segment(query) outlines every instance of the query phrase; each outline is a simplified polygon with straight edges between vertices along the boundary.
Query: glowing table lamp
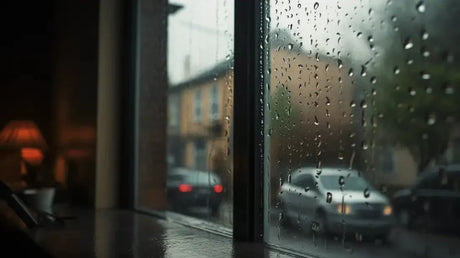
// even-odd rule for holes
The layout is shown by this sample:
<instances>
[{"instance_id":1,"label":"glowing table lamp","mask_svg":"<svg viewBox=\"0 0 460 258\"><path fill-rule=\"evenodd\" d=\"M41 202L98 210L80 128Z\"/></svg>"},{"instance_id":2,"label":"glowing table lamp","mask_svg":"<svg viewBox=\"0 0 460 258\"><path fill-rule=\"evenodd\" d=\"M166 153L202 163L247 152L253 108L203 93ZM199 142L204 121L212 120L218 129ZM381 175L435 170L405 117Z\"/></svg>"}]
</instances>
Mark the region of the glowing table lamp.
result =
<instances>
[{"instance_id":1,"label":"glowing table lamp","mask_svg":"<svg viewBox=\"0 0 460 258\"><path fill-rule=\"evenodd\" d=\"M0 146L10 149L19 150L21 151L21 157L28 167L27 171L30 181L36 181L36 174L31 175L32 172L30 166L36 166L40 165L44 157L43 151L47 149L47 145L40 131L34 122L30 121L10 121L3 129L0 133Z\"/></svg>"}]
</instances>

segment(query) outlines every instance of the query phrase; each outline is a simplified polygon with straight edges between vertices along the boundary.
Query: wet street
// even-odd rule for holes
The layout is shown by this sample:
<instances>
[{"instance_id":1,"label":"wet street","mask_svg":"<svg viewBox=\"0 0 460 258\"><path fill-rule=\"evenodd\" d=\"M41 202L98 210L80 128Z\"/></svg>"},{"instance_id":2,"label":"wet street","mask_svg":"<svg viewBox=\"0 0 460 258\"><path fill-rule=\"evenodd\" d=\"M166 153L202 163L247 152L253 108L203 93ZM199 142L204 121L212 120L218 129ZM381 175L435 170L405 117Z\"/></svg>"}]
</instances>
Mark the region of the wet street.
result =
<instances>
[{"instance_id":1,"label":"wet street","mask_svg":"<svg viewBox=\"0 0 460 258\"><path fill-rule=\"evenodd\" d=\"M301 230L291 226L286 227L282 226L278 226L278 221L275 220L270 228L269 237L269 242L276 246L282 246L283 248L293 250L300 253L320 257L412 257L460 257L460 237L452 235L448 236L430 233L425 233L410 231L397 227L393 228L386 241L364 237L358 240L353 236L345 236L345 241L342 236L337 236L315 237L311 230ZM272 219L276 219L275 213L271 215Z\"/></svg>"}]
</instances>

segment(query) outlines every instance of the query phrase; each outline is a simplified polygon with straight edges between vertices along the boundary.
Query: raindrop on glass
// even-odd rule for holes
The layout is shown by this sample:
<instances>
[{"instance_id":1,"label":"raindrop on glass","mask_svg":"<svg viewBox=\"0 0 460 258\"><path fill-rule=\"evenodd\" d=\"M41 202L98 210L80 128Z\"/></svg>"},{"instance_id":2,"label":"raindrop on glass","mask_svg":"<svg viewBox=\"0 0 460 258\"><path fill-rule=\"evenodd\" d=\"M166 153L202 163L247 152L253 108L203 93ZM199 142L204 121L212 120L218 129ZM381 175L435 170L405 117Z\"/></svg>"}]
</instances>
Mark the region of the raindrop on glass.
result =
<instances>
[{"instance_id":1,"label":"raindrop on glass","mask_svg":"<svg viewBox=\"0 0 460 258\"><path fill-rule=\"evenodd\" d=\"M344 156L342 152L339 152L338 154L338 158L339 160L343 160L344 158Z\"/></svg>"},{"instance_id":2,"label":"raindrop on glass","mask_svg":"<svg viewBox=\"0 0 460 258\"><path fill-rule=\"evenodd\" d=\"M429 80L431 77L432 76L428 73L424 71L422 71L421 74L421 76L423 80Z\"/></svg>"},{"instance_id":3,"label":"raindrop on glass","mask_svg":"<svg viewBox=\"0 0 460 258\"><path fill-rule=\"evenodd\" d=\"M352 77L354 73L353 69L351 68L350 67L348 74L351 78Z\"/></svg>"},{"instance_id":4,"label":"raindrop on glass","mask_svg":"<svg viewBox=\"0 0 460 258\"><path fill-rule=\"evenodd\" d=\"M288 44L288 49L291 50L293 49L293 44L291 43Z\"/></svg>"},{"instance_id":5,"label":"raindrop on glass","mask_svg":"<svg viewBox=\"0 0 460 258\"><path fill-rule=\"evenodd\" d=\"M319 4L320 3L316 2L314 4L314 9L317 10L319 6Z\"/></svg>"},{"instance_id":6,"label":"raindrop on glass","mask_svg":"<svg viewBox=\"0 0 460 258\"><path fill-rule=\"evenodd\" d=\"M369 198L370 194L370 190L367 188L365 188L363 194L365 198Z\"/></svg>"},{"instance_id":7,"label":"raindrop on glass","mask_svg":"<svg viewBox=\"0 0 460 258\"><path fill-rule=\"evenodd\" d=\"M368 149L368 145L366 141L362 141L361 145L363 150L367 150Z\"/></svg>"},{"instance_id":8,"label":"raindrop on glass","mask_svg":"<svg viewBox=\"0 0 460 258\"><path fill-rule=\"evenodd\" d=\"M426 58L430 56L430 52L427 50L423 48L422 48L421 52L422 56Z\"/></svg>"},{"instance_id":9,"label":"raindrop on glass","mask_svg":"<svg viewBox=\"0 0 460 258\"><path fill-rule=\"evenodd\" d=\"M446 83L443 87L443 89L445 94L452 94L454 93L454 89L451 85L447 84Z\"/></svg>"},{"instance_id":10,"label":"raindrop on glass","mask_svg":"<svg viewBox=\"0 0 460 258\"><path fill-rule=\"evenodd\" d=\"M428 113L426 117L426 121L428 125L434 125L436 122L436 115L433 113Z\"/></svg>"},{"instance_id":11,"label":"raindrop on glass","mask_svg":"<svg viewBox=\"0 0 460 258\"><path fill-rule=\"evenodd\" d=\"M374 75L372 78L371 76L370 82L373 84L375 84L377 81L376 77Z\"/></svg>"},{"instance_id":12,"label":"raindrop on glass","mask_svg":"<svg viewBox=\"0 0 460 258\"><path fill-rule=\"evenodd\" d=\"M327 191L327 195L326 199L327 203L331 203L332 201L332 193L328 192Z\"/></svg>"},{"instance_id":13,"label":"raindrop on glass","mask_svg":"<svg viewBox=\"0 0 460 258\"><path fill-rule=\"evenodd\" d=\"M395 66L393 71L395 75L399 74L400 73L400 69L396 66L396 68Z\"/></svg>"},{"instance_id":14,"label":"raindrop on glass","mask_svg":"<svg viewBox=\"0 0 460 258\"><path fill-rule=\"evenodd\" d=\"M427 10L426 9L425 5L423 1L421 1L417 3L416 8L419 13L423 13Z\"/></svg>"},{"instance_id":15,"label":"raindrop on glass","mask_svg":"<svg viewBox=\"0 0 460 258\"><path fill-rule=\"evenodd\" d=\"M338 182L338 183L342 188L344 186L345 182L345 178L342 176L340 176Z\"/></svg>"},{"instance_id":16,"label":"raindrop on glass","mask_svg":"<svg viewBox=\"0 0 460 258\"><path fill-rule=\"evenodd\" d=\"M422 41L423 40L427 40L429 37L429 33L424 30L423 30L421 34Z\"/></svg>"},{"instance_id":17,"label":"raindrop on glass","mask_svg":"<svg viewBox=\"0 0 460 258\"><path fill-rule=\"evenodd\" d=\"M411 49L414 45L411 39L409 38L407 38L404 43L404 48L407 49Z\"/></svg>"},{"instance_id":18,"label":"raindrop on glass","mask_svg":"<svg viewBox=\"0 0 460 258\"><path fill-rule=\"evenodd\" d=\"M367 72L367 70L365 66L363 64L361 67L361 76L364 77L366 76Z\"/></svg>"}]
</instances>

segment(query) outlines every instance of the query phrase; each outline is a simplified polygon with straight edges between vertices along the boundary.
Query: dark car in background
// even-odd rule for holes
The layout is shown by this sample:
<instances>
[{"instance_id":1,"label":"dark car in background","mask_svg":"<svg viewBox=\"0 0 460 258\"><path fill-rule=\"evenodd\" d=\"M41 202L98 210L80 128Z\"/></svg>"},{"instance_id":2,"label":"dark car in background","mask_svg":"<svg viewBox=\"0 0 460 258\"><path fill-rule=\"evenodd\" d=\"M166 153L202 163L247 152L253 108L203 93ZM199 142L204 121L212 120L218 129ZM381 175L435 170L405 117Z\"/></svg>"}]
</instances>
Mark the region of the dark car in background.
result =
<instances>
[{"instance_id":1,"label":"dark car in background","mask_svg":"<svg viewBox=\"0 0 460 258\"><path fill-rule=\"evenodd\" d=\"M455 165L439 166L435 166L427 169L421 173L413 186L396 192L393 198L393 204L399 223L406 228L414 228L422 224L424 229L460 232L460 163Z\"/></svg>"},{"instance_id":2,"label":"dark car in background","mask_svg":"<svg viewBox=\"0 0 460 258\"><path fill-rule=\"evenodd\" d=\"M310 167L304 167L293 172L290 179L280 187L278 195L281 202L280 206L285 221L295 222L302 227L309 227L320 234L329 233L350 233L385 238L394 224L394 220L391 207L388 198L374 188L355 170L336 168L326 168L318 169Z\"/></svg>"},{"instance_id":3,"label":"dark car in background","mask_svg":"<svg viewBox=\"0 0 460 258\"><path fill-rule=\"evenodd\" d=\"M183 213L209 213L213 216L217 216L218 214L222 198L223 190L224 190L219 176L212 172L201 171L183 168L173 168L169 170L167 177L167 194L168 204L171 210Z\"/></svg>"}]
</instances>

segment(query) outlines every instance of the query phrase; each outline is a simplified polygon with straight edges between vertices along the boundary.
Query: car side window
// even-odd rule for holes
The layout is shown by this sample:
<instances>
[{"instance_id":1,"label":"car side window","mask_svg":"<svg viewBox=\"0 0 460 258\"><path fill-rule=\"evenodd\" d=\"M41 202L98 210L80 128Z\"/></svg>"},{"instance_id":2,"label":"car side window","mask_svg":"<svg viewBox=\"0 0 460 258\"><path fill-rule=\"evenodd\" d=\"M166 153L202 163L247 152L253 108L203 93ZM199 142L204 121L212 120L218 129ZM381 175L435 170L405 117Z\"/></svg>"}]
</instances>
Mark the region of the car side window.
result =
<instances>
[{"instance_id":1,"label":"car side window","mask_svg":"<svg viewBox=\"0 0 460 258\"><path fill-rule=\"evenodd\" d=\"M437 183L436 177L432 175L427 175L429 176L424 177L418 184L416 188L419 189L436 189Z\"/></svg>"},{"instance_id":2,"label":"car side window","mask_svg":"<svg viewBox=\"0 0 460 258\"><path fill-rule=\"evenodd\" d=\"M306 174L304 175L300 175L294 178L294 179L292 182L293 185L297 187L305 188L308 187L312 188L314 185L314 181L311 175Z\"/></svg>"}]
</instances>

